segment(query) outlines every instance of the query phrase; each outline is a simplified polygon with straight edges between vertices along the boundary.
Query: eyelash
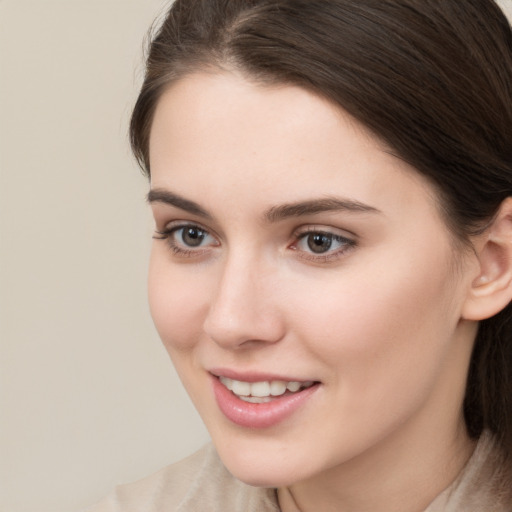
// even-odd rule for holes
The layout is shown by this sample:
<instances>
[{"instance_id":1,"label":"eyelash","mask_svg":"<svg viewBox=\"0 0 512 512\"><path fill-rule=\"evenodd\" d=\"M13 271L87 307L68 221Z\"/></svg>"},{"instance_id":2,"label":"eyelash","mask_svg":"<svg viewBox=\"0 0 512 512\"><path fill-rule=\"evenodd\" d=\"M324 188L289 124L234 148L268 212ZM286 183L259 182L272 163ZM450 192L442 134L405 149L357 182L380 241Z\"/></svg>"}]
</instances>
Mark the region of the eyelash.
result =
<instances>
[{"instance_id":1,"label":"eyelash","mask_svg":"<svg viewBox=\"0 0 512 512\"><path fill-rule=\"evenodd\" d=\"M197 224L189 223L183 223L177 225L171 226L163 230L157 230L153 238L157 240L162 240L166 241L168 246L175 255L184 258L191 257L197 257L203 254L207 251L207 248L199 247L195 249L191 248L183 248L187 246L179 245L175 239L176 233L181 230L190 229L194 229L204 234L204 236L212 236L208 230Z\"/></svg>"},{"instance_id":2,"label":"eyelash","mask_svg":"<svg viewBox=\"0 0 512 512\"><path fill-rule=\"evenodd\" d=\"M297 251L297 255L302 259L312 262L321 263L328 263L337 260L345 255L346 252L354 248L357 244L355 240L347 237L327 230L324 227L311 226L296 231L293 235L294 241L288 247L290 250ZM208 236L215 238L207 229L198 224L190 223L181 223L167 228L163 230L157 230L153 238L157 240L164 240L174 255L184 258L190 258L199 257L206 253L211 246L192 248L184 248L188 246L176 242L175 235L181 230L189 229L201 232L202 237L200 244ZM320 253L309 252L305 250L300 250L298 246L305 241L307 244L307 238L312 235L326 237L329 241L329 246L326 252ZM336 250L331 250L330 246L334 243L338 243L341 247ZM218 241L213 247L219 246Z\"/></svg>"},{"instance_id":3,"label":"eyelash","mask_svg":"<svg viewBox=\"0 0 512 512\"><path fill-rule=\"evenodd\" d=\"M330 239L330 244L337 242L341 247L336 250L330 250L330 246L327 252L314 254L313 252L301 251L299 257L307 261L310 261L318 263L327 263L335 261L343 257L349 251L357 245L356 240L347 237L325 229L324 227L310 226L294 233L295 242L288 247L293 250L298 250L297 245L305 240L307 243L307 238L312 235L327 237Z\"/></svg>"}]
</instances>

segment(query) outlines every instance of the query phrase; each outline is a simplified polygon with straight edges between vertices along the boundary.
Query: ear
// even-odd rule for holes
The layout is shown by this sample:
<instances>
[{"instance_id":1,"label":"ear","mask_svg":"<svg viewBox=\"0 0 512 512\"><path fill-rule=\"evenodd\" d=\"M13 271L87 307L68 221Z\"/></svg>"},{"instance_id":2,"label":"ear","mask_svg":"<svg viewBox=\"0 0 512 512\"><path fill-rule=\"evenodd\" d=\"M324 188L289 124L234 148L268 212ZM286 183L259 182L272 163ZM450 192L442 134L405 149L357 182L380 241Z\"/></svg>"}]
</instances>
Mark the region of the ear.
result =
<instances>
[{"instance_id":1,"label":"ear","mask_svg":"<svg viewBox=\"0 0 512 512\"><path fill-rule=\"evenodd\" d=\"M491 224L483 234L479 236L475 242L475 249L478 260L478 275L472 282L467 299L463 306L462 317L468 320L473 320L477 321L492 317L506 307L512 299L512 197L508 197L502 204L497 214Z\"/></svg>"}]
</instances>

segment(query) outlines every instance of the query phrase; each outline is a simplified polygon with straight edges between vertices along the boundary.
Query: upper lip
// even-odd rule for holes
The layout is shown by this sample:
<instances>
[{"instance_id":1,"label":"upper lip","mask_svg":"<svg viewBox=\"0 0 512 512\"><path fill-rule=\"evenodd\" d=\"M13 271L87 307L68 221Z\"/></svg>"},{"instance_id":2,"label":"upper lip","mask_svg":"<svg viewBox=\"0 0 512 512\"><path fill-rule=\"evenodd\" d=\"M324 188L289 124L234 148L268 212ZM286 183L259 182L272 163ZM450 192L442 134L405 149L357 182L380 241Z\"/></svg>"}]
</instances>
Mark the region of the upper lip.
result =
<instances>
[{"instance_id":1,"label":"upper lip","mask_svg":"<svg viewBox=\"0 0 512 512\"><path fill-rule=\"evenodd\" d=\"M209 373L216 377L225 377L234 380L246 382L280 381L289 382L306 382L310 381L317 382L315 379L307 378L299 378L295 376L287 376L280 374L271 373L256 371L252 371L242 372L237 370L226 368L214 368L209 370Z\"/></svg>"}]
</instances>

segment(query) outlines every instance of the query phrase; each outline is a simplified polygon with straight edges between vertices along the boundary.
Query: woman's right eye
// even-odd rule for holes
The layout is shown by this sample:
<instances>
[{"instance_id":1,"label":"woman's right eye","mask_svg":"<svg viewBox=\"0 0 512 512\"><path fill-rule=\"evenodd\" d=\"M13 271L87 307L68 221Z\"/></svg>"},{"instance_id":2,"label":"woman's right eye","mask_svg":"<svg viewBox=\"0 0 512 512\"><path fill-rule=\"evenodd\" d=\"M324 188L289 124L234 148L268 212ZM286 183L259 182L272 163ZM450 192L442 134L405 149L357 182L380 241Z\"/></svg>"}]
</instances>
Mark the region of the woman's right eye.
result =
<instances>
[{"instance_id":1,"label":"woman's right eye","mask_svg":"<svg viewBox=\"0 0 512 512\"><path fill-rule=\"evenodd\" d=\"M153 238L167 241L169 246L175 254L183 256L191 256L200 254L209 247L215 247L219 245L217 239L206 230L200 226L192 224L180 225L172 226L161 231L157 231Z\"/></svg>"}]
</instances>

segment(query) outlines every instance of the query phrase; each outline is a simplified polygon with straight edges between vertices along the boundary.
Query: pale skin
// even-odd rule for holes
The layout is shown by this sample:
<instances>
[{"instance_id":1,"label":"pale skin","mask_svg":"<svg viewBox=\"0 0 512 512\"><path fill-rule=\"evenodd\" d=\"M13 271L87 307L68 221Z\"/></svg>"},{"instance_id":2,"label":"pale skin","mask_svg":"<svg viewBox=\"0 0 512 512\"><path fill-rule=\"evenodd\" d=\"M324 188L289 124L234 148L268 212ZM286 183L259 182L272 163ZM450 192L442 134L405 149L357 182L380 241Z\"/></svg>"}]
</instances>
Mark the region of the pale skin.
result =
<instances>
[{"instance_id":1,"label":"pale skin","mask_svg":"<svg viewBox=\"0 0 512 512\"><path fill-rule=\"evenodd\" d=\"M150 306L155 325L190 396L208 428L221 459L234 476L252 485L277 487L282 511L420 512L455 479L475 448L465 431L462 408L467 371L478 321L500 311L511 298L510 244L512 207L507 200L490 229L473 240L475 251L460 249L439 212L434 189L415 170L388 152L384 145L341 109L298 87L256 85L233 71L193 74L174 83L159 100L150 137L151 199L157 233L153 244L149 280ZM307 403L286 420L268 428L250 429L234 424L221 413L212 392L210 370L215 367L290 375L321 383L317 391ZM322 253L311 250L314 233L324 236L327 249ZM191 227L195 238L183 235Z\"/></svg>"}]
</instances>

